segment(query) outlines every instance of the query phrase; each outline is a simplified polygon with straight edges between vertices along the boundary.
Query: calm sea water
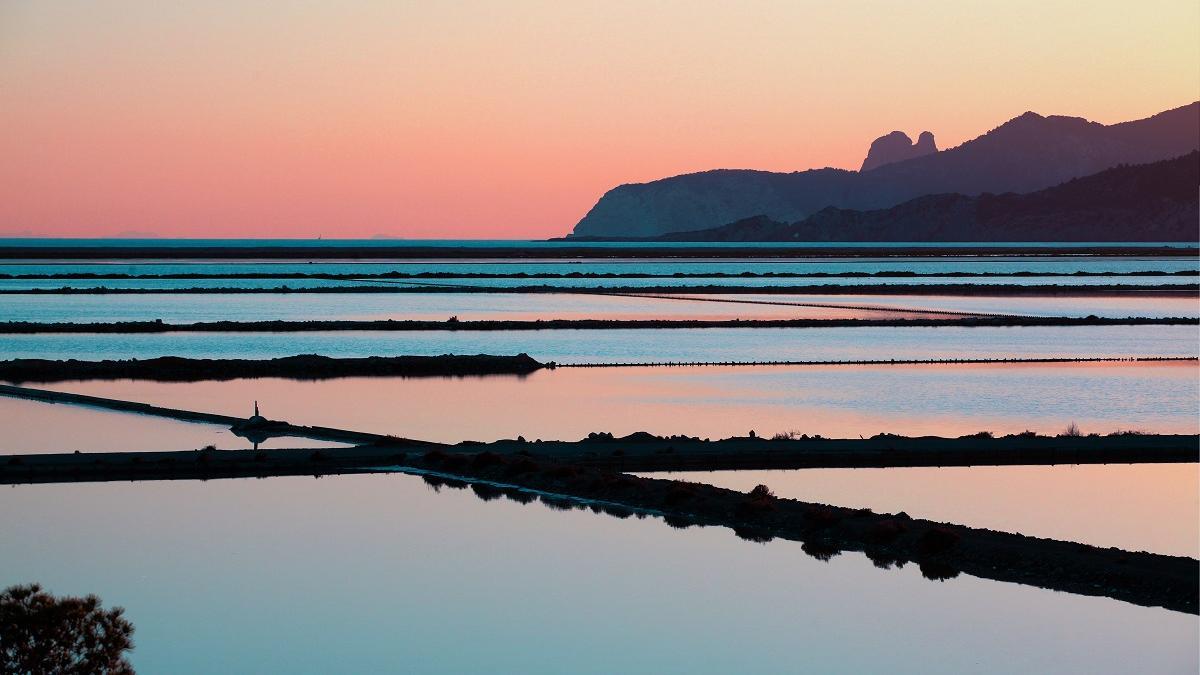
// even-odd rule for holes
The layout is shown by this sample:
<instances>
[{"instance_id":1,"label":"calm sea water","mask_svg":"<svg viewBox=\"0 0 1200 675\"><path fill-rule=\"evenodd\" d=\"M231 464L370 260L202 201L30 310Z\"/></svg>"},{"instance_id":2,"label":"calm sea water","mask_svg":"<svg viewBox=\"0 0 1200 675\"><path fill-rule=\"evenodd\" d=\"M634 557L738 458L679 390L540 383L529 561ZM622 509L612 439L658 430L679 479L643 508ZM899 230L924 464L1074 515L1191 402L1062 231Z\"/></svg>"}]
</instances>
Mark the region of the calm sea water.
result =
<instances>
[{"instance_id":1,"label":"calm sea water","mask_svg":"<svg viewBox=\"0 0 1200 675\"><path fill-rule=\"evenodd\" d=\"M730 673L753 667L764 672L970 673L995 671L1105 673L1196 671L1200 620L1195 616L962 576L941 583L924 579L914 565L880 571L860 554L843 554L826 563L806 556L795 542L748 543L722 528L674 530L657 520L619 519L578 510L565 512L503 500L483 503L468 490L432 491L416 478L398 474L336 477L19 486L0 491L0 511L21 517L0 519L0 567L7 582L38 580L55 593L98 593L106 603L123 606L137 629L133 663L142 672L200 673L459 672L534 673Z\"/></svg>"}]
</instances>

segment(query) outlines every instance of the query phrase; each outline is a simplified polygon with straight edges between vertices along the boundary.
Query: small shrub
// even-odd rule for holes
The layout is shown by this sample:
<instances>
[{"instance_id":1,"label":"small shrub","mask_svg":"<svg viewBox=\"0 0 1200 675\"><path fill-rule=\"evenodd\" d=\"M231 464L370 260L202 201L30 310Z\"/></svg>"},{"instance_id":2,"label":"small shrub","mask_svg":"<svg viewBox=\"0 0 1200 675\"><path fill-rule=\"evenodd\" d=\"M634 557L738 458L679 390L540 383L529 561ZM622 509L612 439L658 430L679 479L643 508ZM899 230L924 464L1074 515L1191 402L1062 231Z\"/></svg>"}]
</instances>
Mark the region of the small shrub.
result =
<instances>
[{"instance_id":1,"label":"small shrub","mask_svg":"<svg viewBox=\"0 0 1200 675\"><path fill-rule=\"evenodd\" d=\"M752 499L771 499L775 498L775 494L773 492L767 485L759 484L749 492L749 497Z\"/></svg>"},{"instance_id":2,"label":"small shrub","mask_svg":"<svg viewBox=\"0 0 1200 675\"><path fill-rule=\"evenodd\" d=\"M1083 435L1078 426L1073 420L1064 431L1058 435L1061 437L1080 437Z\"/></svg>"}]
</instances>

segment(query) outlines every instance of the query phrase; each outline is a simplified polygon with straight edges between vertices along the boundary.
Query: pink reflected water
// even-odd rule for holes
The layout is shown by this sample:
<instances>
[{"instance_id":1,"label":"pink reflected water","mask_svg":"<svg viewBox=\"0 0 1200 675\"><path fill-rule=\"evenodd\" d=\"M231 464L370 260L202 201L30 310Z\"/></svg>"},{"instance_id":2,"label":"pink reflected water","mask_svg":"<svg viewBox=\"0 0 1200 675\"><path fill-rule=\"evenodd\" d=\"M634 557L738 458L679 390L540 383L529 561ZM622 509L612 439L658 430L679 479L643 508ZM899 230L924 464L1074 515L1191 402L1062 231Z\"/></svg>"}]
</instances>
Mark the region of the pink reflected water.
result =
<instances>
[{"instance_id":1,"label":"pink reflected water","mask_svg":"<svg viewBox=\"0 0 1200 675\"><path fill-rule=\"evenodd\" d=\"M1200 388L1194 364L1110 364L830 367L650 367L546 370L524 377L430 378L352 378L316 381L266 379L178 384L141 381L64 382L47 388L241 416L258 400L266 416L301 424L325 425L446 442L507 438L578 439L595 430L622 434L638 431L711 437L787 431L850 438L884 433L954 436L982 431L1058 433L1073 421L1086 433L1136 429L1165 433L1199 433L1200 425L1195 412L1200 403Z\"/></svg>"},{"instance_id":2,"label":"pink reflected water","mask_svg":"<svg viewBox=\"0 0 1200 675\"><path fill-rule=\"evenodd\" d=\"M734 471L677 473L670 476L745 491L763 483L780 496L891 513L903 511L912 516L1043 537L1083 542L1098 546L1193 557L1200 557L1200 468L1195 464L1115 464L1111 465L826 469L809 469L793 471Z\"/></svg>"},{"instance_id":3,"label":"pink reflected water","mask_svg":"<svg viewBox=\"0 0 1200 675\"><path fill-rule=\"evenodd\" d=\"M250 442L233 434L227 427L186 422L144 415L111 411L64 404L55 404L4 397L0 399L0 454L29 454L83 452L112 452L190 450L212 445L219 449L242 449L252 447ZM276 437L261 443L260 448L309 447L333 447L341 444L304 439Z\"/></svg>"}]
</instances>

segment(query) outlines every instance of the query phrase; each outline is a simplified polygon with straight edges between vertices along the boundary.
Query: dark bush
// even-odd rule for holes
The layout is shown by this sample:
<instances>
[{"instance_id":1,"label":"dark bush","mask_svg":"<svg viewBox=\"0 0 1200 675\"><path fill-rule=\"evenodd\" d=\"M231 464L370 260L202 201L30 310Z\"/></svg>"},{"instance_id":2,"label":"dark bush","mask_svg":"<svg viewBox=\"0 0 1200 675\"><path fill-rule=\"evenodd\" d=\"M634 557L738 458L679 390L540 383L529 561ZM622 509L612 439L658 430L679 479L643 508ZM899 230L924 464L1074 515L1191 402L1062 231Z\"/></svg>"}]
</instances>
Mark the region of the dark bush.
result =
<instances>
[{"instance_id":1,"label":"dark bush","mask_svg":"<svg viewBox=\"0 0 1200 675\"><path fill-rule=\"evenodd\" d=\"M828 527L840 522L841 516L830 507L821 505L816 505L808 508L804 511L803 517L810 527L815 528L821 528Z\"/></svg>"},{"instance_id":2,"label":"dark bush","mask_svg":"<svg viewBox=\"0 0 1200 675\"><path fill-rule=\"evenodd\" d=\"M539 466L534 462L525 458L519 458L514 461L509 463L505 468L505 475L514 476L530 473L538 470Z\"/></svg>"},{"instance_id":3,"label":"dark bush","mask_svg":"<svg viewBox=\"0 0 1200 675\"><path fill-rule=\"evenodd\" d=\"M943 561L933 560L925 560L920 562L919 567L923 576L928 579L940 581L951 579L959 575L959 571L952 566Z\"/></svg>"},{"instance_id":4,"label":"dark bush","mask_svg":"<svg viewBox=\"0 0 1200 675\"><path fill-rule=\"evenodd\" d=\"M663 518L664 522L671 527L677 529L685 529L695 524L695 522L689 518L671 515L665 515Z\"/></svg>"},{"instance_id":5,"label":"dark bush","mask_svg":"<svg viewBox=\"0 0 1200 675\"><path fill-rule=\"evenodd\" d=\"M907 530L907 526L903 522L893 519L887 519L875 523L867 529L865 538L869 541L877 543L889 543L893 541Z\"/></svg>"},{"instance_id":6,"label":"dark bush","mask_svg":"<svg viewBox=\"0 0 1200 675\"><path fill-rule=\"evenodd\" d=\"M489 451L485 451L474 456L471 462L472 466L476 468L481 469L503 463L504 459L496 453Z\"/></svg>"},{"instance_id":7,"label":"dark bush","mask_svg":"<svg viewBox=\"0 0 1200 675\"><path fill-rule=\"evenodd\" d=\"M938 526L929 529L920 535L917 543L918 549L922 555L934 555L945 552L955 546L960 541L960 535L949 528Z\"/></svg>"},{"instance_id":8,"label":"dark bush","mask_svg":"<svg viewBox=\"0 0 1200 675\"><path fill-rule=\"evenodd\" d=\"M560 480L575 478L580 474L580 470L576 467L568 465L555 465L546 469L544 473L547 477Z\"/></svg>"},{"instance_id":9,"label":"dark bush","mask_svg":"<svg viewBox=\"0 0 1200 675\"><path fill-rule=\"evenodd\" d=\"M738 527L733 530L735 535L744 540L756 543L764 544L773 540L774 536L765 530L749 527Z\"/></svg>"},{"instance_id":10,"label":"dark bush","mask_svg":"<svg viewBox=\"0 0 1200 675\"><path fill-rule=\"evenodd\" d=\"M501 497L502 492L499 488L486 484L478 483L471 484L472 491L483 501L490 501L495 500Z\"/></svg>"},{"instance_id":11,"label":"dark bush","mask_svg":"<svg viewBox=\"0 0 1200 675\"><path fill-rule=\"evenodd\" d=\"M132 635L135 629L124 616L122 608L102 609L100 600L94 595L83 597L56 597L44 592L38 584L11 586L0 593L0 673L132 675L134 670L123 654L133 648Z\"/></svg>"},{"instance_id":12,"label":"dark bush","mask_svg":"<svg viewBox=\"0 0 1200 675\"><path fill-rule=\"evenodd\" d=\"M682 483L676 483L670 486L664 495L663 501L666 505L677 505L692 499L696 493L696 487Z\"/></svg>"},{"instance_id":13,"label":"dark bush","mask_svg":"<svg viewBox=\"0 0 1200 675\"><path fill-rule=\"evenodd\" d=\"M773 492L768 486L759 484L748 493L751 499L771 499L775 498L775 494Z\"/></svg>"},{"instance_id":14,"label":"dark bush","mask_svg":"<svg viewBox=\"0 0 1200 675\"><path fill-rule=\"evenodd\" d=\"M812 557L822 561L828 561L833 557L841 553L841 549L827 542L816 540L809 540L804 542L801 547L803 552Z\"/></svg>"}]
</instances>

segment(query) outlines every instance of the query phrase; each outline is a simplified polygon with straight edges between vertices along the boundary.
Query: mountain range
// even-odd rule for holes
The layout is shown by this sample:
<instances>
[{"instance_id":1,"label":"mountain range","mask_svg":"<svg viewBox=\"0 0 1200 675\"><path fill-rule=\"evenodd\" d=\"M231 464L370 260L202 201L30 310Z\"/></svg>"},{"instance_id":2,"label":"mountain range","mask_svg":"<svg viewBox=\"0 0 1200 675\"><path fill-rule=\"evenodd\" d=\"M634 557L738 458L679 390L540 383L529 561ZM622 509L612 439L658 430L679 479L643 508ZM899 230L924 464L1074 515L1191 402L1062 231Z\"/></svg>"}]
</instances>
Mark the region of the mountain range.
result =
<instances>
[{"instance_id":1,"label":"mountain range","mask_svg":"<svg viewBox=\"0 0 1200 675\"><path fill-rule=\"evenodd\" d=\"M862 211L829 207L795 223L785 223L760 215L712 229L667 234L653 239L664 241L919 241L923 242L1048 241L1195 241L1200 223L1200 151L1177 158L1143 165L1124 165L1033 193L968 196L955 193L923 196L887 209Z\"/></svg>"},{"instance_id":2,"label":"mountain range","mask_svg":"<svg viewBox=\"0 0 1200 675\"><path fill-rule=\"evenodd\" d=\"M946 205L951 196L962 198L991 194L1034 192L1121 165L1145 164L1183 156L1200 148L1200 105L1200 101L1140 120L1105 125L1074 117L1042 116L1030 111L954 148L937 151L931 134L913 145L904 134L890 134L875 142L862 171L827 168L788 173L747 170L715 170L678 176L640 184L626 184L608 191L576 226L569 238L651 238L678 232L708 230L758 215L777 223L795 223L826 209L877 211L934 194ZM845 240L834 231L822 231L812 240ZM917 241L922 238L910 233L899 240ZM1098 234L1083 238L1094 240L1113 239ZM930 202L910 207L915 211L931 206ZM825 225L831 227L846 221L833 219ZM871 161L871 154L881 155L878 162ZM1005 235L1002 239L1012 241L1016 235ZM1196 186L1193 182L1192 199L1196 200Z\"/></svg>"}]
</instances>

